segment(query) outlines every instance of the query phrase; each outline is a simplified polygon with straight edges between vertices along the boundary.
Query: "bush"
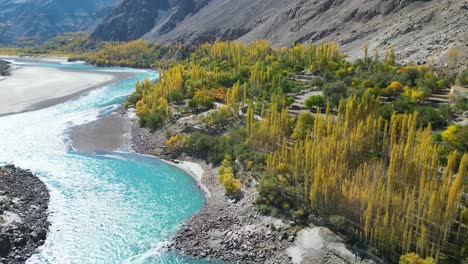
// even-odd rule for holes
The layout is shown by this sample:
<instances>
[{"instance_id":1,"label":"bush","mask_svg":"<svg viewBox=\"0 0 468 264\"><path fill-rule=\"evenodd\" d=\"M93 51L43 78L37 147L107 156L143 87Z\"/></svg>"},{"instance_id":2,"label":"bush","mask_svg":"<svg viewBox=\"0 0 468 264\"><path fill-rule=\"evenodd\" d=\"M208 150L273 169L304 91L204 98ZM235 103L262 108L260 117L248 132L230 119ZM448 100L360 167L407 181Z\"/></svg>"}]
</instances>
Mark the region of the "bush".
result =
<instances>
[{"instance_id":1,"label":"bush","mask_svg":"<svg viewBox=\"0 0 468 264\"><path fill-rule=\"evenodd\" d=\"M204 120L205 124L212 126L219 127L223 127L227 126L232 123L231 121L236 115L236 114L230 107L226 106L221 106L220 108L216 110L211 112Z\"/></svg>"},{"instance_id":2,"label":"bush","mask_svg":"<svg viewBox=\"0 0 468 264\"><path fill-rule=\"evenodd\" d=\"M464 153L468 151L468 126L454 125L450 125L446 130L442 132L441 136L444 142L448 143L449 144L453 147L457 149L460 153Z\"/></svg>"},{"instance_id":3,"label":"bush","mask_svg":"<svg viewBox=\"0 0 468 264\"><path fill-rule=\"evenodd\" d=\"M393 104L395 112L400 113L412 113L414 110L416 103L410 96L402 95L401 95L391 104Z\"/></svg>"},{"instance_id":4,"label":"bush","mask_svg":"<svg viewBox=\"0 0 468 264\"><path fill-rule=\"evenodd\" d=\"M408 87L413 87L416 85L416 81L419 75L419 72L417 68L408 66L410 67L408 67L404 68L402 72L398 77L399 81L405 85L410 86Z\"/></svg>"},{"instance_id":5,"label":"bush","mask_svg":"<svg viewBox=\"0 0 468 264\"><path fill-rule=\"evenodd\" d=\"M306 99L305 103L305 107L309 109L310 109L313 107L324 107L325 105L325 101L323 96L319 95L313 95Z\"/></svg>"},{"instance_id":6,"label":"bush","mask_svg":"<svg viewBox=\"0 0 468 264\"><path fill-rule=\"evenodd\" d=\"M422 258L418 255L414 253L408 253L410 254L403 255L400 257L399 264L436 264L436 263L432 258L428 258L424 259Z\"/></svg>"},{"instance_id":7,"label":"bush","mask_svg":"<svg viewBox=\"0 0 468 264\"><path fill-rule=\"evenodd\" d=\"M174 102L179 102L184 100L184 93L183 95L182 91L178 90L172 90L174 91L170 92L169 97L169 101Z\"/></svg>"},{"instance_id":8,"label":"bush","mask_svg":"<svg viewBox=\"0 0 468 264\"><path fill-rule=\"evenodd\" d=\"M188 140L189 136L184 134L177 134L177 135L170 137L165 143L166 148L169 152L174 153L174 154L179 152L183 149L185 145Z\"/></svg>"},{"instance_id":9,"label":"bush","mask_svg":"<svg viewBox=\"0 0 468 264\"><path fill-rule=\"evenodd\" d=\"M468 69L466 69L462 71L459 75L457 79L457 84L464 86L468 86Z\"/></svg>"},{"instance_id":10,"label":"bush","mask_svg":"<svg viewBox=\"0 0 468 264\"><path fill-rule=\"evenodd\" d=\"M149 114L141 119L142 121L142 125L148 128L153 131L154 131L162 127L164 123L165 119L163 113L159 112L153 112Z\"/></svg>"},{"instance_id":11,"label":"bush","mask_svg":"<svg viewBox=\"0 0 468 264\"><path fill-rule=\"evenodd\" d=\"M303 221L305 219L306 215L307 214L303 211L305 210L300 209L295 211L294 210L293 217L295 221Z\"/></svg>"},{"instance_id":12,"label":"bush","mask_svg":"<svg viewBox=\"0 0 468 264\"><path fill-rule=\"evenodd\" d=\"M415 111L418 112L418 118L421 123L425 126L426 126L430 123L432 124L433 128L439 128L444 127L445 123L441 116L439 112L432 107L428 106L420 106L416 107Z\"/></svg>"},{"instance_id":13,"label":"bush","mask_svg":"<svg viewBox=\"0 0 468 264\"><path fill-rule=\"evenodd\" d=\"M193 156L202 159L206 160L211 163L215 164L219 164L224 158L226 154L232 154L233 149L228 141L226 136L211 136L203 133L197 132L190 136L186 143L184 147L184 151Z\"/></svg>"},{"instance_id":14,"label":"bush","mask_svg":"<svg viewBox=\"0 0 468 264\"><path fill-rule=\"evenodd\" d=\"M133 105L131 106L136 106L136 104L140 99L141 101L141 95L136 93L132 93L129 97L126 102L126 106Z\"/></svg>"},{"instance_id":15,"label":"bush","mask_svg":"<svg viewBox=\"0 0 468 264\"><path fill-rule=\"evenodd\" d=\"M346 96L346 84L342 81L336 81L334 82L326 83L323 89L323 93L328 102L333 106L337 106L338 105L341 98L345 98Z\"/></svg>"},{"instance_id":16,"label":"bush","mask_svg":"<svg viewBox=\"0 0 468 264\"><path fill-rule=\"evenodd\" d=\"M442 121L443 121L444 125L448 125L452 123L453 119L453 111L450 105L444 104L442 105L440 105L437 109L438 112Z\"/></svg>"}]
</instances>

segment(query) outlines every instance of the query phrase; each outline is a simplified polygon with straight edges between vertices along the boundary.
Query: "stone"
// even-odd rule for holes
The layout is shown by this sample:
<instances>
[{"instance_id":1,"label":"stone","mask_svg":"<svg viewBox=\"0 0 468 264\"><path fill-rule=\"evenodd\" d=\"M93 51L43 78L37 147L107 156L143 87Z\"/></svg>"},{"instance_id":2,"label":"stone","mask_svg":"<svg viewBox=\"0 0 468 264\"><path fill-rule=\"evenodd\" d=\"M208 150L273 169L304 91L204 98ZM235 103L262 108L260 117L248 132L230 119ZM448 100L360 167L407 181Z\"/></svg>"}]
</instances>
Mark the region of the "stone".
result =
<instances>
[{"instance_id":1,"label":"stone","mask_svg":"<svg viewBox=\"0 0 468 264\"><path fill-rule=\"evenodd\" d=\"M8 255L11 247L11 245L9 237L4 234L1 234L0 237L0 256L5 257Z\"/></svg>"}]
</instances>

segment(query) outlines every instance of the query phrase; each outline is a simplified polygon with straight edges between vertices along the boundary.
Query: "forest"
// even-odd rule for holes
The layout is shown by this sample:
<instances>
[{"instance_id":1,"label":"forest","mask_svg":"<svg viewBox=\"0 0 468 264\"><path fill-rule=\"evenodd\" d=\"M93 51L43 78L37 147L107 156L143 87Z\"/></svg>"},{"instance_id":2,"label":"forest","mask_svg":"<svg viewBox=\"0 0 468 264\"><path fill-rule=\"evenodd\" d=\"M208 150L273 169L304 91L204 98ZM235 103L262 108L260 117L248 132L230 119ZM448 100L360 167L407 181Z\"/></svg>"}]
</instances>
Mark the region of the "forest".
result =
<instances>
[{"instance_id":1,"label":"forest","mask_svg":"<svg viewBox=\"0 0 468 264\"><path fill-rule=\"evenodd\" d=\"M432 65L398 65L393 49L385 52L382 57L377 50L372 57L364 48L364 57L352 63L347 61L336 44L298 45L291 48L272 49L266 41L258 41L247 45L235 42L218 42L200 46L184 60L161 72L161 77L154 85L147 81L136 84L136 92L130 98L128 104L135 106L142 125L154 130L161 128L182 112L211 112L202 120L207 127L226 128L225 133L214 134L205 131L171 136L166 143L168 150L186 153L219 165L219 182L225 187L227 195L236 196L241 192L241 183L250 177L259 181L259 196L255 202L262 213L292 218L297 221L306 221L311 214L326 218L327 223L375 253L397 263L401 255L414 252L419 256L431 258L440 263L452 263L466 258L467 236L466 182L468 161L467 146L467 127L452 124L454 115L467 110L466 99L435 106L426 102L433 92L449 88L456 80L456 74L449 69L438 69ZM300 92L303 88L294 77L299 74L318 76L310 85L322 88L323 95L308 97L307 109L296 116L290 114L289 107L295 100L289 95ZM418 263L409 261L412 255L404 255L401 263ZM186 105L182 111L175 105Z\"/></svg>"},{"instance_id":2,"label":"forest","mask_svg":"<svg viewBox=\"0 0 468 264\"><path fill-rule=\"evenodd\" d=\"M432 63L422 65L398 63L394 49L370 51L368 43L363 47L362 58L350 63L336 43L298 44L291 47L273 48L263 39L246 44L239 42L217 42L188 47L181 45L166 47L140 40L127 43L90 43L82 37L54 46L55 40L38 52L49 53L55 50L70 54L72 60L84 60L95 65L139 67L158 67L160 78L154 84L147 80L135 83L135 91L128 99L126 106L135 108L141 126L154 130L163 129L181 117L202 116L198 120L200 129L192 133L167 133L166 149L175 155L183 153L205 160L218 166L218 179L232 199L242 195L242 186L252 180L258 183L257 209L262 213L304 222L319 218L335 231L346 234L350 241L393 263L461 263L468 259L468 211L467 207L468 127L455 122L468 108L467 98L451 91L447 102L433 102L434 95L448 93L452 85L467 86L468 70L457 73L457 50L448 50L447 67L439 67ZM76 52L83 42L92 47L86 52ZM297 99L300 94L306 94L305 100Z\"/></svg>"}]
</instances>

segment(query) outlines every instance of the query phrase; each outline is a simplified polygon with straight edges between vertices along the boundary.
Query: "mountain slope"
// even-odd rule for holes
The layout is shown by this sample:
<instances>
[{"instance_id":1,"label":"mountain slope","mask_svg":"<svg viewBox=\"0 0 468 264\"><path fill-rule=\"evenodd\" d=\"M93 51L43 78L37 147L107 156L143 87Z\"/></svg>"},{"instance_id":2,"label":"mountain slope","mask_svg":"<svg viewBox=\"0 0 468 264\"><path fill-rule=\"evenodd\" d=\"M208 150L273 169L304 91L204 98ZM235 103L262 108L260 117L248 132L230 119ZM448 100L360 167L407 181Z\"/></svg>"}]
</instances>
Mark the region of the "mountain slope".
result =
<instances>
[{"instance_id":1,"label":"mountain slope","mask_svg":"<svg viewBox=\"0 0 468 264\"><path fill-rule=\"evenodd\" d=\"M93 30L98 23L99 19L111 12L112 6L117 3L117 0L0 0L0 44L10 44L15 43L18 38L32 38L44 40L64 32L87 30Z\"/></svg>"},{"instance_id":2,"label":"mountain slope","mask_svg":"<svg viewBox=\"0 0 468 264\"><path fill-rule=\"evenodd\" d=\"M113 41L127 41L137 39L142 37L146 34L150 34L154 38L161 36L175 28L178 23L182 21L190 14L196 12L211 0L133 0L131 1L124 1L114 9L110 15L105 18L103 22L96 30L93 34L94 39Z\"/></svg>"},{"instance_id":3,"label":"mountain slope","mask_svg":"<svg viewBox=\"0 0 468 264\"><path fill-rule=\"evenodd\" d=\"M224 39L236 39L247 41L262 38L267 39L276 46L290 45L297 42L313 42L327 40L337 41L343 46L343 50L356 56L368 39L373 45L385 49L394 46L403 58L419 60L433 54L439 54L450 45L460 46L462 56L466 51L468 24L468 2L464 0L320 0L313 1L301 0L199 0L178 1L174 0L157 0L161 7L158 12L139 13L124 11L107 17L92 37L107 40L128 40L140 37L165 44L178 42L192 43ZM145 6L154 1L148 0L124 0L121 6ZM125 24L109 23L121 17L125 17ZM147 21L152 21L151 30L147 24L138 23L143 17ZM146 27L133 35L125 33L142 27ZM111 31L125 32L109 36L105 32Z\"/></svg>"}]
</instances>

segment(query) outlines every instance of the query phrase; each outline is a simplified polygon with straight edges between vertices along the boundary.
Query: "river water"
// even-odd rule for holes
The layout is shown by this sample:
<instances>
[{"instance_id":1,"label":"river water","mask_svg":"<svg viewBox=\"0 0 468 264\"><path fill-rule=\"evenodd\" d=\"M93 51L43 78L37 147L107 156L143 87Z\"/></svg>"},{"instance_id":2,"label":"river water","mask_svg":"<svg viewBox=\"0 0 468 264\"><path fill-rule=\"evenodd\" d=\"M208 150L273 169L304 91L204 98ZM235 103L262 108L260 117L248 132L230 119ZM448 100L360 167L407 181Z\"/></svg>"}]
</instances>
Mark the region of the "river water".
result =
<instances>
[{"instance_id":1,"label":"river water","mask_svg":"<svg viewBox=\"0 0 468 264\"><path fill-rule=\"evenodd\" d=\"M208 262L186 258L173 253L162 251L163 246L173 235L179 225L202 207L204 199L194 180L182 171L154 158L144 156L133 153L103 153L99 155L89 155L73 152L70 148L66 132L73 126L93 121L111 112L133 91L136 80L147 77L154 80L158 77L156 72L128 69L99 68L82 64L64 64L29 62L25 64L37 66L63 68L87 71L127 71L135 73L136 77L119 82L113 85L94 90L83 96L49 108L13 115L0 117L0 164L12 163L20 167L29 169L38 175L47 185L51 192L50 211L50 231L44 246L27 263L62 263L66 264L119 263L205 263Z\"/></svg>"}]
</instances>

